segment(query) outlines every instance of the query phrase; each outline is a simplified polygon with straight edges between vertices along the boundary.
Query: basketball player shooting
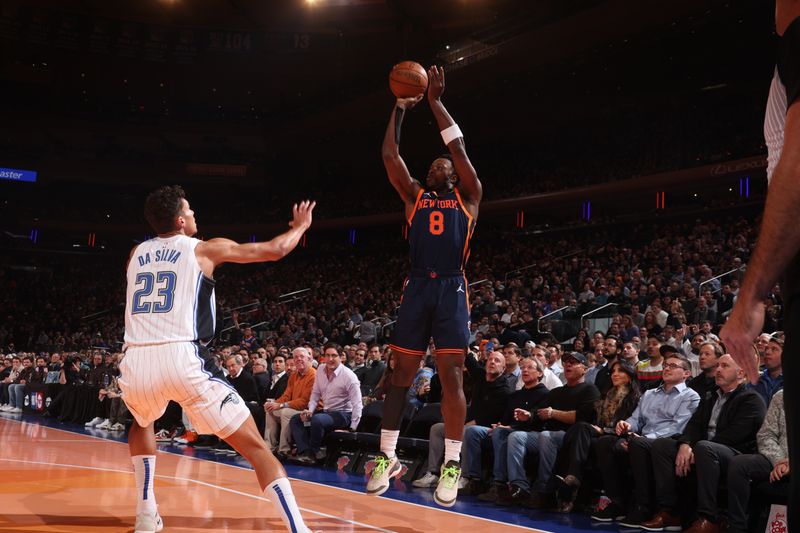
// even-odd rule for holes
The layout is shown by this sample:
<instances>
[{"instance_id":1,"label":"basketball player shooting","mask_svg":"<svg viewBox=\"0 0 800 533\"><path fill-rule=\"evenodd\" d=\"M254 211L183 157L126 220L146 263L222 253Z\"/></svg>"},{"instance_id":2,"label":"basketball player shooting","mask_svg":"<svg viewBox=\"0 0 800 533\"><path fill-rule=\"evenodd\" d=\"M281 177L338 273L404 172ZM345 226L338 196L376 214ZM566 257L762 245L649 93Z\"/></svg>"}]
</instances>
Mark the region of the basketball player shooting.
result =
<instances>
[{"instance_id":1,"label":"basketball player shooting","mask_svg":"<svg viewBox=\"0 0 800 533\"><path fill-rule=\"evenodd\" d=\"M405 284L397 321L390 346L397 361L383 409L380 451L367 484L367 494L380 495L388 490L390 479L400 474L401 466L396 456L396 446L408 391L432 336L434 341L437 366L443 389L442 411L445 425L445 443L444 462L434 498L438 505L449 507L455 504L461 475L460 456L466 407L462 386L462 371L469 339L469 317L468 286L464 270L482 196L482 186L466 153L463 135L442 103L441 97L445 88L444 69L434 66L428 70L429 84L427 94L429 104L449 153L435 159L429 168L424 187L412 178L399 152L400 131L403 115L421 101L424 95L408 98L398 98L384 137L382 155L389 179L405 204L405 213L409 226L411 269Z\"/></svg>"},{"instance_id":2,"label":"basketball player shooting","mask_svg":"<svg viewBox=\"0 0 800 533\"><path fill-rule=\"evenodd\" d=\"M244 402L213 362L205 345L213 338L215 325L214 268L223 263L249 263L279 260L293 250L311 223L315 203L307 201L294 205L289 230L267 242L241 244L222 238L201 241L192 237L197 231L195 216L180 186L159 188L149 195L145 204L145 217L158 236L135 247L128 260L125 323L126 356L121 364L119 382L125 402L135 419L128 437L135 478L137 499L135 533L151 533L163 530L163 523L157 509L153 488L156 464L156 446L153 424L164 412L170 399L179 403L199 433L216 435L225 440L254 466L262 492L270 501L290 533L308 533L284 470L265 444Z\"/></svg>"}]
</instances>

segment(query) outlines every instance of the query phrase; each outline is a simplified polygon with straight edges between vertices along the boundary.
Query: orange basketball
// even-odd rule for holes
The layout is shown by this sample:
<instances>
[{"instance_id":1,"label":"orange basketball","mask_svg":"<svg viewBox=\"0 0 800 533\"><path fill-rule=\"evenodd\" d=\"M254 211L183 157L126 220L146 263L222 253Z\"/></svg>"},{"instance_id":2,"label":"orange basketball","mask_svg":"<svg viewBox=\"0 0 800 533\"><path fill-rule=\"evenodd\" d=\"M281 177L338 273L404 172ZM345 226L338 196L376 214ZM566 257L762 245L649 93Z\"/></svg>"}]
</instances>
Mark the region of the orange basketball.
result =
<instances>
[{"instance_id":1,"label":"orange basketball","mask_svg":"<svg viewBox=\"0 0 800 533\"><path fill-rule=\"evenodd\" d=\"M394 66L390 72L389 81L390 88L393 94L398 98L406 98L418 96L426 91L428 84L428 79L426 70L418 63L413 61L404 61Z\"/></svg>"}]
</instances>

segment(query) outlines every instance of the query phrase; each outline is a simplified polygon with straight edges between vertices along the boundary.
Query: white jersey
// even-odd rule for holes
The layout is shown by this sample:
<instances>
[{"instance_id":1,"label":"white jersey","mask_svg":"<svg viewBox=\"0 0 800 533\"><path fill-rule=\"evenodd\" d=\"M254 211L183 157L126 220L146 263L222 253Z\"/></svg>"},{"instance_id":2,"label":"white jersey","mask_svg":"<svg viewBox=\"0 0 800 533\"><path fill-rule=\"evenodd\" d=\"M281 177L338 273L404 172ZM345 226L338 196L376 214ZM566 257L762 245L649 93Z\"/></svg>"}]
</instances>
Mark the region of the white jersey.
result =
<instances>
[{"instance_id":1,"label":"white jersey","mask_svg":"<svg viewBox=\"0 0 800 533\"><path fill-rule=\"evenodd\" d=\"M771 84L769 94L765 116L764 129L765 142L768 149L768 155L767 160L768 166L767 171L768 183L780 158L784 141L784 131L787 108L787 98L786 91L776 67Z\"/></svg>"},{"instance_id":2,"label":"white jersey","mask_svg":"<svg viewBox=\"0 0 800 533\"><path fill-rule=\"evenodd\" d=\"M178 235L167 238L155 238L142 243L134 251L128 264L125 321L125 341L128 346L147 345L177 342L209 342L213 336L216 318L215 314L214 281L204 276L195 255L195 249L199 241L184 235Z\"/></svg>"}]
</instances>

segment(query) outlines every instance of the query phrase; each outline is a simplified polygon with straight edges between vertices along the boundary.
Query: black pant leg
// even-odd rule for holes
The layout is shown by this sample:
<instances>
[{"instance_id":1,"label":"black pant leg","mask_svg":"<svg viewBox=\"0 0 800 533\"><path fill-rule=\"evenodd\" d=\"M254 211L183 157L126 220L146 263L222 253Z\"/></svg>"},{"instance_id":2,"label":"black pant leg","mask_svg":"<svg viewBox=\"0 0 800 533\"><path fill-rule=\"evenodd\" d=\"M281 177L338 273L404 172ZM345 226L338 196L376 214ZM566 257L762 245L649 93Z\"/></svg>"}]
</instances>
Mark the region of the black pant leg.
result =
<instances>
[{"instance_id":1,"label":"black pant leg","mask_svg":"<svg viewBox=\"0 0 800 533\"><path fill-rule=\"evenodd\" d=\"M758 454L737 455L731 459L728 468L727 480L728 492L728 523L733 530L744 531L748 529L748 514L751 491L753 485L768 479L772 468L770 461L765 456Z\"/></svg>"},{"instance_id":2,"label":"black pant leg","mask_svg":"<svg viewBox=\"0 0 800 533\"><path fill-rule=\"evenodd\" d=\"M657 440L640 437L634 437L628 441L628 449L630 460L630 466L633 473L634 484L633 491L633 500L636 505L645 511L652 512L654 509L655 498L654 496L658 473L655 470L653 452Z\"/></svg>"},{"instance_id":3,"label":"black pant leg","mask_svg":"<svg viewBox=\"0 0 800 533\"><path fill-rule=\"evenodd\" d=\"M624 440L614 435L604 435L595 442L595 452L599 469L602 477L603 487L607 496L615 503L624 507L627 494L630 487L626 487L626 482L630 468L629 454L620 447Z\"/></svg>"},{"instance_id":4,"label":"black pant leg","mask_svg":"<svg viewBox=\"0 0 800 533\"><path fill-rule=\"evenodd\" d=\"M656 502L661 509L665 509L673 513L677 510L678 497L677 492L677 481L675 473L675 461L680 443L673 439L667 438L655 439L651 449L652 457L653 472L655 480L655 494Z\"/></svg>"},{"instance_id":5,"label":"black pant leg","mask_svg":"<svg viewBox=\"0 0 800 533\"><path fill-rule=\"evenodd\" d=\"M740 453L727 446L709 441L699 441L694 448L696 478L697 476L697 513L702 517L716 521L718 516L718 511L717 497L722 479L727 476L728 467L730 460Z\"/></svg>"},{"instance_id":6,"label":"black pant leg","mask_svg":"<svg viewBox=\"0 0 800 533\"><path fill-rule=\"evenodd\" d=\"M568 465L567 474L572 475L579 479L582 479L583 468L588 459L593 438L593 433L597 434L591 424L584 422L577 422L570 427L565 434L564 447L568 455Z\"/></svg>"}]
</instances>

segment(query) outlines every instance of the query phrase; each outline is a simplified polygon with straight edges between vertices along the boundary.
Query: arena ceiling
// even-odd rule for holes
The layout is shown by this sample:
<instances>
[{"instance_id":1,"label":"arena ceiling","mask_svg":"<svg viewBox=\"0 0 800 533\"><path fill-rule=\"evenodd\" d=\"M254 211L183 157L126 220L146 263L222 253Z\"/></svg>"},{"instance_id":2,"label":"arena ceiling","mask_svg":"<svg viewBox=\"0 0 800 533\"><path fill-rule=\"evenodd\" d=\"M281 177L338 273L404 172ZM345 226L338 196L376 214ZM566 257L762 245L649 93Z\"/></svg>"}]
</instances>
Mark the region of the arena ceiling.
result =
<instances>
[{"instance_id":1,"label":"arena ceiling","mask_svg":"<svg viewBox=\"0 0 800 533\"><path fill-rule=\"evenodd\" d=\"M500 123L509 136L525 132L533 122L540 134L613 114L633 112L707 91L723 90L760 95L770 72L770 3L733 0L464 0L122 0L108 3L95 0L6 0L0 8L0 80L14 105L5 109L5 135L11 142L15 127L41 129L42 122L72 131L77 123L92 123L94 138L112 137L119 124L156 128L204 128L206 138L246 135L261 137L267 146L265 160L283 153L295 158L313 148L341 153L343 140L362 134L378 144L391 100L385 79L392 64L405 59L445 65L449 73L447 97L464 122L481 125L470 138L496 134Z\"/></svg>"}]
</instances>

